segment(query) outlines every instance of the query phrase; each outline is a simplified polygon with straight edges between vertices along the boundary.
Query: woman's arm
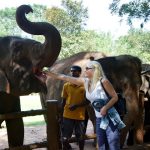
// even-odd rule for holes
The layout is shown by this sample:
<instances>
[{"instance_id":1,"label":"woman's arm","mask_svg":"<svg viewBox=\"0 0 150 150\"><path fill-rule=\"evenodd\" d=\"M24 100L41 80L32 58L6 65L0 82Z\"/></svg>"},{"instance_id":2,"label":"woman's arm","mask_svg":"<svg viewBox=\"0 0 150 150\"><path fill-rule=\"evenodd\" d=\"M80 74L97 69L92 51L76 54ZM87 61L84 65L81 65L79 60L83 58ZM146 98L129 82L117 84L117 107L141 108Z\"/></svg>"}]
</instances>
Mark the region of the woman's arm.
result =
<instances>
[{"instance_id":1,"label":"woman's arm","mask_svg":"<svg viewBox=\"0 0 150 150\"><path fill-rule=\"evenodd\" d=\"M84 83L84 78L78 77L79 78L69 76L62 74L52 72L48 71L44 71L45 74L50 77L61 80L70 82L77 85L83 85Z\"/></svg>"},{"instance_id":2,"label":"woman's arm","mask_svg":"<svg viewBox=\"0 0 150 150\"><path fill-rule=\"evenodd\" d=\"M101 114L104 115L106 114L108 109L112 107L118 100L118 96L115 90L112 85L109 81L110 80L104 80L103 83L102 83L106 91L109 95L111 98L108 102L101 110Z\"/></svg>"}]
</instances>

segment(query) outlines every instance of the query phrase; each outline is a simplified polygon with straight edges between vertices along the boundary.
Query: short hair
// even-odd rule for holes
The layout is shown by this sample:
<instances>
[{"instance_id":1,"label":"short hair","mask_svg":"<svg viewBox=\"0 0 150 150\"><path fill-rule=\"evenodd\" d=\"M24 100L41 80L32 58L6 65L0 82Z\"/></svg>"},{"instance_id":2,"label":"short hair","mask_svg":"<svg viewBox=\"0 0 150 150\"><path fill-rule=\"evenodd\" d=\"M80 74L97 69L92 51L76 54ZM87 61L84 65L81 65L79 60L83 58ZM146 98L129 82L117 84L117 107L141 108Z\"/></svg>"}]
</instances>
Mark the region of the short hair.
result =
<instances>
[{"instance_id":1,"label":"short hair","mask_svg":"<svg viewBox=\"0 0 150 150\"><path fill-rule=\"evenodd\" d=\"M80 66L72 66L70 69L70 71L77 71L81 72L82 70Z\"/></svg>"}]
</instances>

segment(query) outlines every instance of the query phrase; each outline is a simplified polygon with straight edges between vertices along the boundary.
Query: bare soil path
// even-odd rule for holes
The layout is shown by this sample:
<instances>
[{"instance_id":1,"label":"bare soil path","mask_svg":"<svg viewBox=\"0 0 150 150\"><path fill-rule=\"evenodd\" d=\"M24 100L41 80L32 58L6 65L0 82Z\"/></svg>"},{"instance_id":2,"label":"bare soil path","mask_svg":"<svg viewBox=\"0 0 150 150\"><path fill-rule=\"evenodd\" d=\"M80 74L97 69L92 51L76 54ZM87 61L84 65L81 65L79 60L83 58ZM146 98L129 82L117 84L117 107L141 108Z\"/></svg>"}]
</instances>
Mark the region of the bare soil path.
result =
<instances>
[{"instance_id":1,"label":"bare soil path","mask_svg":"<svg viewBox=\"0 0 150 150\"><path fill-rule=\"evenodd\" d=\"M44 125L40 126L33 126L25 127L25 137L24 144L29 144L37 142L42 142L44 140L45 142L46 136L46 126ZM0 128L0 150L1 150L8 147L7 137L7 133L6 128L2 128L1 130ZM123 150L150 150L150 142L149 144L145 144L142 146L135 146L129 147ZM93 145L93 140L89 140L85 142L85 150L96 150L96 149ZM87 134L92 134L93 132L93 128L91 122L89 122L88 125ZM72 143L74 144L71 144L73 149L76 150L78 150L78 145L76 143ZM37 148L40 150L45 150L45 148Z\"/></svg>"}]
</instances>

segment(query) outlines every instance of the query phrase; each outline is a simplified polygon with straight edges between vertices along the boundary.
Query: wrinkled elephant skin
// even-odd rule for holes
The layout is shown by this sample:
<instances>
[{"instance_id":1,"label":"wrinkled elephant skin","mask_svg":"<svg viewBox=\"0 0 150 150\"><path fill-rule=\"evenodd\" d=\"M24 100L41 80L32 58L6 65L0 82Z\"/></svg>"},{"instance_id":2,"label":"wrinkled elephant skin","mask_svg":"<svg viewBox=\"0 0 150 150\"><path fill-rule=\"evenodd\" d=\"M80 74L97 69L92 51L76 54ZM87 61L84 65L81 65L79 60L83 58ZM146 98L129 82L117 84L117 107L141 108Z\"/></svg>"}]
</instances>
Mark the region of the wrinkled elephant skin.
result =
<instances>
[{"instance_id":1,"label":"wrinkled elephant skin","mask_svg":"<svg viewBox=\"0 0 150 150\"><path fill-rule=\"evenodd\" d=\"M36 76L35 75L37 72L39 76L39 71L45 66L51 66L56 60L59 54L61 47L61 38L59 33L57 29L52 25L48 23L44 22L30 22L30 21L26 19L25 14L26 13L32 12L32 8L30 6L26 5L22 5L17 9L16 14L16 19L17 23L21 29L28 33L36 35L42 35L45 37L45 41L42 45L40 42L35 41L31 39L26 39L14 36L0 37L0 68L4 73L5 74L10 85L10 92L13 94L18 96L23 95L29 94L33 92L40 92L41 90L46 92L46 87L44 83Z\"/></svg>"},{"instance_id":2,"label":"wrinkled elephant skin","mask_svg":"<svg viewBox=\"0 0 150 150\"><path fill-rule=\"evenodd\" d=\"M43 35L45 38L44 44L39 42L31 39L21 38L22 37L12 36L0 37L0 114L2 114L14 112L21 111L20 100L19 96L26 95L33 93L39 92L46 93L47 89L46 84L40 80L39 75L41 75L41 69L46 66L49 67L55 62L58 56L61 49L61 37L58 30L52 25L48 23L44 22L32 22L26 19L25 14L29 13L33 11L31 7L27 5L23 5L18 7L16 13L16 19L17 23L22 30L30 34L37 35ZM22 118L18 118L20 119L6 120L5 119L6 123L8 136L9 147L19 146L23 144L24 134L24 127ZM4 120L0 120L0 126L3 121Z\"/></svg>"}]
</instances>

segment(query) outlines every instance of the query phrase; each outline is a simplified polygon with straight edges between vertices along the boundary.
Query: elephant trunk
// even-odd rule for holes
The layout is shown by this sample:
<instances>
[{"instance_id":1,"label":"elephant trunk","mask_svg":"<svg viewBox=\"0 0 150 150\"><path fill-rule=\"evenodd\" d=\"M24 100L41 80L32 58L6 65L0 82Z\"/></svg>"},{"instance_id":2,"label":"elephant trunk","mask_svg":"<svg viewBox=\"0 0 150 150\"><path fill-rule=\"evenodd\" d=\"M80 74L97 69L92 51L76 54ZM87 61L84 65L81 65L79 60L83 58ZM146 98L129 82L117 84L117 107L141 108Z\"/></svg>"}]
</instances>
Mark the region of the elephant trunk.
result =
<instances>
[{"instance_id":1,"label":"elephant trunk","mask_svg":"<svg viewBox=\"0 0 150 150\"><path fill-rule=\"evenodd\" d=\"M37 45L36 49L39 49L40 47L39 54L39 58L41 61L34 67L42 68L45 66L49 67L50 66L55 62L60 52L61 48L61 37L59 31L52 25L48 23L44 22L32 22L28 20L27 19L25 15L33 11L31 7L27 5L21 5L21 6L17 8L16 15L16 20L19 27L24 31L30 34L37 35L41 35L45 36L45 41L43 44L39 45Z\"/></svg>"}]
</instances>

